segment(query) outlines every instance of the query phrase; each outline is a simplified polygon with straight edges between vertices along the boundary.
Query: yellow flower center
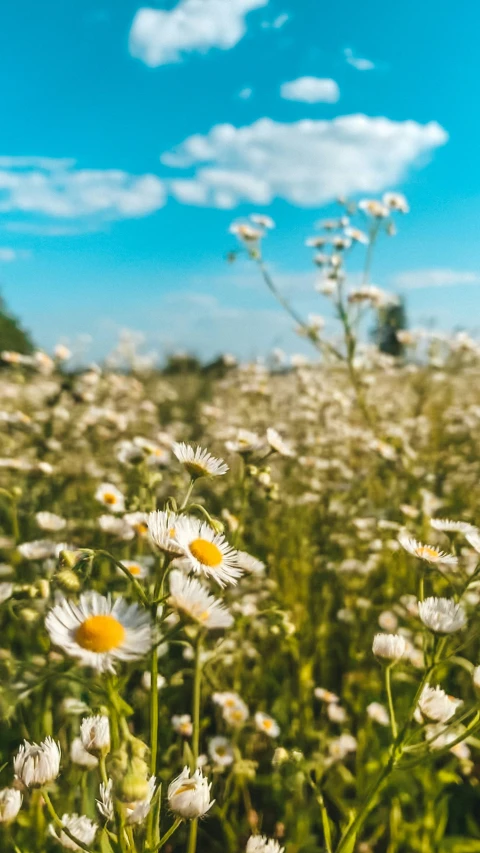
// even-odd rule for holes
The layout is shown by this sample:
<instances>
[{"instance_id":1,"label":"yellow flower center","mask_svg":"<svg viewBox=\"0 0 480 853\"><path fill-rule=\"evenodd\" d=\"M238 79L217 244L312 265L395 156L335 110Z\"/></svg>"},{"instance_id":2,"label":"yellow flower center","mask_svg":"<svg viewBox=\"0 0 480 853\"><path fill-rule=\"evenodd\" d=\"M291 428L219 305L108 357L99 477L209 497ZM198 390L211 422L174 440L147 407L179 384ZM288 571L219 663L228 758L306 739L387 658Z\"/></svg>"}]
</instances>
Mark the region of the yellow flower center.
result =
<instances>
[{"instance_id":1,"label":"yellow flower center","mask_svg":"<svg viewBox=\"0 0 480 853\"><path fill-rule=\"evenodd\" d=\"M184 464L187 471L193 476L205 476L208 472L206 468L199 463L191 462L186 462Z\"/></svg>"},{"instance_id":2,"label":"yellow flower center","mask_svg":"<svg viewBox=\"0 0 480 853\"><path fill-rule=\"evenodd\" d=\"M142 570L141 566L137 564L132 564L127 567L130 574L134 575L136 576L141 574Z\"/></svg>"},{"instance_id":3,"label":"yellow flower center","mask_svg":"<svg viewBox=\"0 0 480 853\"><path fill-rule=\"evenodd\" d=\"M272 728L272 721L270 720L263 720L263 728L268 731Z\"/></svg>"},{"instance_id":4,"label":"yellow flower center","mask_svg":"<svg viewBox=\"0 0 480 853\"><path fill-rule=\"evenodd\" d=\"M95 615L86 619L79 627L76 632L75 638L77 643L84 649L98 653L108 652L119 647L123 642L125 635L125 630L122 624L111 615Z\"/></svg>"},{"instance_id":5,"label":"yellow flower center","mask_svg":"<svg viewBox=\"0 0 480 853\"><path fill-rule=\"evenodd\" d=\"M439 554L438 550L433 547L424 545L425 546L420 546L417 550L417 555L422 558L427 559L434 559L438 558Z\"/></svg>"},{"instance_id":6,"label":"yellow flower center","mask_svg":"<svg viewBox=\"0 0 480 853\"><path fill-rule=\"evenodd\" d=\"M103 499L104 499L105 504L109 505L113 505L117 502L117 498L114 494L110 493L104 493Z\"/></svg>"},{"instance_id":7,"label":"yellow flower center","mask_svg":"<svg viewBox=\"0 0 480 853\"><path fill-rule=\"evenodd\" d=\"M148 525L144 522L140 522L134 525L134 530L140 535L145 535L148 531Z\"/></svg>"},{"instance_id":8,"label":"yellow flower center","mask_svg":"<svg viewBox=\"0 0 480 853\"><path fill-rule=\"evenodd\" d=\"M190 791L195 790L196 784L195 786L195 782L191 782L189 783L185 783L180 786L174 793L174 796Z\"/></svg>"},{"instance_id":9,"label":"yellow flower center","mask_svg":"<svg viewBox=\"0 0 480 853\"><path fill-rule=\"evenodd\" d=\"M204 539L198 538L191 542L189 546L192 556L202 564L212 568L219 566L222 561L222 553L218 547L213 543Z\"/></svg>"}]
</instances>

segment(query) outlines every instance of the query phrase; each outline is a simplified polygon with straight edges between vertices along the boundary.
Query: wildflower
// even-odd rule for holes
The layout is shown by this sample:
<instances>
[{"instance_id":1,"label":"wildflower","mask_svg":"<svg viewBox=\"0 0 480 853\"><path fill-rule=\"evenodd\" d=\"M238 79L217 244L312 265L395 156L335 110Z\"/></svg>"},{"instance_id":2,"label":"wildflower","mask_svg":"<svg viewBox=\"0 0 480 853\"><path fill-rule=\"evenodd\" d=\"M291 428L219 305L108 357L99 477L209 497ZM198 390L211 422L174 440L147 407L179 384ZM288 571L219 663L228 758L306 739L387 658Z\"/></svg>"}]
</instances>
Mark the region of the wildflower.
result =
<instances>
[{"instance_id":1,"label":"wildflower","mask_svg":"<svg viewBox=\"0 0 480 853\"><path fill-rule=\"evenodd\" d=\"M90 666L100 672L115 672L114 660L130 661L142 658L151 648L151 627L149 615L140 609L137 604L128 604L121 596L116 601L92 591L81 595L78 604L64 598L50 610L46 618L45 625L53 644L61 647L66 654L79 659L81 665Z\"/></svg>"},{"instance_id":2,"label":"wildflower","mask_svg":"<svg viewBox=\"0 0 480 853\"><path fill-rule=\"evenodd\" d=\"M368 235L364 232L357 228L349 226L347 226L344 231L345 235L349 238L354 242L361 243L367 246L370 241Z\"/></svg>"},{"instance_id":3,"label":"wildflower","mask_svg":"<svg viewBox=\"0 0 480 853\"><path fill-rule=\"evenodd\" d=\"M202 573L208 577L212 577L222 588L227 584L235 584L242 572L238 566L236 552L227 542L222 534L215 532L206 522L202 522L192 517L180 517L176 524L174 538L177 545L188 559L192 570L197 573Z\"/></svg>"},{"instance_id":4,"label":"wildflower","mask_svg":"<svg viewBox=\"0 0 480 853\"><path fill-rule=\"evenodd\" d=\"M194 448L190 445L183 443L175 443L171 449L176 457L183 465L192 478L221 476L227 473L229 469L223 460L217 458L210 454L207 450L200 447Z\"/></svg>"},{"instance_id":5,"label":"wildflower","mask_svg":"<svg viewBox=\"0 0 480 853\"><path fill-rule=\"evenodd\" d=\"M72 741L70 749L70 758L72 762L87 769L92 769L98 766L98 760L95 756L90 754L85 748L80 737L77 737Z\"/></svg>"},{"instance_id":6,"label":"wildflower","mask_svg":"<svg viewBox=\"0 0 480 853\"><path fill-rule=\"evenodd\" d=\"M229 628L233 623L233 617L221 601L217 599L195 578L186 578L181 571L175 570L170 573L170 601L171 605L208 630L223 629Z\"/></svg>"},{"instance_id":7,"label":"wildflower","mask_svg":"<svg viewBox=\"0 0 480 853\"><path fill-rule=\"evenodd\" d=\"M226 737L218 736L212 738L209 743L208 749L210 757L216 766L223 768L232 764L234 760L234 752L232 746Z\"/></svg>"},{"instance_id":8,"label":"wildflower","mask_svg":"<svg viewBox=\"0 0 480 853\"><path fill-rule=\"evenodd\" d=\"M456 565L458 561L454 555L442 551L435 546L422 544L413 538L408 536L407 532L403 531L399 534L398 540L404 549L414 556L432 564L441 563L449 565Z\"/></svg>"},{"instance_id":9,"label":"wildflower","mask_svg":"<svg viewBox=\"0 0 480 853\"><path fill-rule=\"evenodd\" d=\"M148 513L138 512L132 512L124 514L123 520L132 527L136 534L141 537L145 536L148 532Z\"/></svg>"},{"instance_id":10,"label":"wildflower","mask_svg":"<svg viewBox=\"0 0 480 853\"><path fill-rule=\"evenodd\" d=\"M274 718L262 712L257 712L254 719L257 730L266 734L272 738L278 737L280 733L280 728Z\"/></svg>"},{"instance_id":11,"label":"wildflower","mask_svg":"<svg viewBox=\"0 0 480 853\"><path fill-rule=\"evenodd\" d=\"M338 737L331 740L328 745L329 756L331 761L341 761L350 753L355 752L357 748L357 741L353 736L347 733L344 733Z\"/></svg>"},{"instance_id":12,"label":"wildflower","mask_svg":"<svg viewBox=\"0 0 480 853\"><path fill-rule=\"evenodd\" d=\"M358 205L359 209L372 218L380 219L388 217L389 213L389 209L386 204L374 199L362 199Z\"/></svg>"},{"instance_id":13,"label":"wildflower","mask_svg":"<svg viewBox=\"0 0 480 853\"><path fill-rule=\"evenodd\" d=\"M282 456L289 457L294 456L294 452L288 443L284 441L277 431L269 426L266 433L267 440L270 447Z\"/></svg>"},{"instance_id":14,"label":"wildflower","mask_svg":"<svg viewBox=\"0 0 480 853\"><path fill-rule=\"evenodd\" d=\"M226 722L234 727L241 727L249 717L249 710L247 705L239 695L233 692L228 692L218 693L213 694L213 701L222 708L223 717Z\"/></svg>"},{"instance_id":15,"label":"wildflower","mask_svg":"<svg viewBox=\"0 0 480 853\"><path fill-rule=\"evenodd\" d=\"M403 194L394 192L387 192L382 196L382 201L385 206L391 210L400 212L405 214L409 212L410 210L406 197Z\"/></svg>"},{"instance_id":16,"label":"wildflower","mask_svg":"<svg viewBox=\"0 0 480 853\"><path fill-rule=\"evenodd\" d=\"M57 359L61 361L69 360L72 354L68 347L58 342L54 349L54 354Z\"/></svg>"},{"instance_id":17,"label":"wildflower","mask_svg":"<svg viewBox=\"0 0 480 853\"><path fill-rule=\"evenodd\" d=\"M184 737L191 737L193 730L193 725L190 714L184 714L182 715L174 715L171 720L174 731Z\"/></svg>"},{"instance_id":18,"label":"wildflower","mask_svg":"<svg viewBox=\"0 0 480 853\"><path fill-rule=\"evenodd\" d=\"M246 455L257 452L263 448L263 442L262 438L252 431L244 429L238 429L236 440L230 440L225 443L226 448L231 452L235 452Z\"/></svg>"},{"instance_id":19,"label":"wildflower","mask_svg":"<svg viewBox=\"0 0 480 853\"><path fill-rule=\"evenodd\" d=\"M14 589L13 583L9 582L0 582L0 604L8 600L12 596Z\"/></svg>"},{"instance_id":20,"label":"wildflower","mask_svg":"<svg viewBox=\"0 0 480 853\"><path fill-rule=\"evenodd\" d=\"M128 541L134 538L135 532L131 526L123 518L107 515L103 515L98 518L99 527L102 531L118 538L123 541Z\"/></svg>"},{"instance_id":21,"label":"wildflower","mask_svg":"<svg viewBox=\"0 0 480 853\"><path fill-rule=\"evenodd\" d=\"M200 817L207 813L215 801L210 800L210 793L211 785L198 768L191 776L189 767L184 767L182 773L169 785L167 796L170 809L178 816L183 819L192 819Z\"/></svg>"},{"instance_id":22,"label":"wildflower","mask_svg":"<svg viewBox=\"0 0 480 853\"><path fill-rule=\"evenodd\" d=\"M461 630L465 627L467 622L466 615L461 604L457 604L453 599L430 597L418 602L418 609L420 618L424 625L432 631L439 634L449 634Z\"/></svg>"},{"instance_id":23,"label":"wildflower","mask_svg":"<svg viewBox=\"0 0 480 853\"><path fill-rule=\"evenodd\" d=\"M20 747L13 763L15 776L27 787L40 787L56 779L59 774L61 753L60 746L49 736L39 744L26 741Z\"/></svg>"},{"instance_id":24,"label":"wildflower","mask_svg":"<svg viewBox=\"0 0 480 853\"><path fill-rule=\"evenodd\" d=\"M367 713L369 718L375 722L381 725L386 726L390 726L390 718L388 713L384 706L377 702L371 702L367 707Z\"/></svg>"},{"instance_id":25,"label":"wildflower","mask_svg":"<svg viewBox=\"0 0 480 853\"><path fill-rule=\"evenodd\" d=\"M234 234L241 240L247 243L253 243L259 240L263 235L263 231L255 228L248 223L233 223L229 229L230 233Z\"/></svg>"},{"instance_id":26,"label":"wildflower","mask_svg":"<svg viewBox=\"0 0 480 853\"><path fill-rule=\"evenodd\" d=\"M148 569L140 561L136 560L123 560L122 564L129 572L132 576L136 578L143 579L147 577L148 573ZM122 570L118 569L119 573Z\"/></svg>"},{"instance_id":27,"label":"wildflower","mask_svg":"<svg viewBox=\"0 0 480 853\"><path fill-rule=\"evenodd\" d=\"M398 625L398 619L396 615L391 611L384 611L379 615L378 622L379 626L384 630L393 633L396 629Z\"/></svg>"},{"instance_id":28,"label":"wildflower","mask_svg":"<svg viewBox=\"0 0 480 853\"><path fill-rule=\"evenodd\" d=\"M244 551L237 551L237 562L239 567L248 574L261 575L265 573L265 563Z\"/></svg>"},{"instance_id":29,"label":"wildflower","mask_svg":"<svg viewBox=\"0 0 480 853\"><path fill-rule=\"evenodd\" d=\"M439 531L467 533L476 531L475 526L467 522L450 520L451 519L443 519L431 518L430 523L431 527Z\"/></svg>"},{"instance_id":30,"label":"wildflower","mask_svg":"<svg viewBox=\"0 0 480 853\"><path fill-rule=\"evenodd\" d=\"M146 690L150 690L152 682L151 675L150 671L145 671L142 676L142 685ZM167 679L163 675L159 674L157 676L157 690L162 689L167 683Z\"/></svg>"},{"instance_id":31,"label":"wildflower","mask_svg":"<svg viewBox=\"0 0 480 853\"><path fill-rule=\"evenodd\" d=\"M334 693L324 688L320 687L316 687L314 690L314 696L318 699L324 702L329 703L336 703L340 701L340 698Z\"/></svg>"},{"instance_id":32,"label":"wildflower","mask_svg":"<svg viewBox=\"0 0 480 853\"><path fill-rule=\"evenodd\" d=\"M89 846L93 844L98 827L94 822L84 815L80 816L76 814L64 814L61 819L63 826L68 829L71 834L85 845ZM58 830L50 825L50 833L65 849L74 851L81 850L81 847L77 844L62 830Z\"/></svg>"},{"instance_id":33,"label":"wildflower","mask_svg":"<svg viewBox=\"0 0 480 853\"><path fill-rule=\"evenodd\" d=\"M270 839L265 836L253 835L248 840L246 848L246 853L284 853L285 848L280 846L279 842L273 839Z\"/></svg>"},{"instance_id":34,"label":"wildflower","mask_svg":"<svg viewBox=\"0 0 480 853\"><path fill-rule=\"evenodd\" d=\"M125 511L125 500L123 495L117 487L109 483L102 483L98 488L95 494L95 499L109 508L113 512L117 513Z\"/></svg>"},{"instance_id":35,"label":"wildflower","mask_svg":"<svg viewBox=\"0 0 480 853\"><path fill-rule=\"evenodd\" d=\"M148 514L148 529L150 537L156 546L165 553L177 556L183 552L176 543L174 538L176 529L176 525L179 517L175 513L166 511L155 511Z\"/></svg>"},{"instance_id":36,"label":"wildflower","mask_svg":"<svg viewBox=\"0 0 480 853\"><path fill-rule=\"evenodd\" d=\"M372 650L374 655L383 658L390 660L399 660L407 656L408 652L408 647L407 642L403 636L396 634L379 633L374 636Z\"/></svg>"},{"instance_id":37,"label":"wildflower","mask_svg":"<svg viewBox=\"0 0 480 853\"><path fill-rule=\"evenodd\" d=\"M438 750L446 748L460 736L465 731L464 727L459 726L447 728L440 723L426 725L425 733L426 742L431 750ZM470 750L466 743L458 742L449 750L461 760L468 760L470 757Z\"/></svg>"},{"instance_id":38,"label":"wildflower","mask_svg":"<svg viewBox=\"0 0 480 853\"><path fill-rule=\"evenodd\" d=\"M250 219L254 224L258 225L263 228L270 229L275 228L275 224L274 220L270 217L266 215L262 214L251 214Z\"/></svg>"},{"instance_id":39,"label":"wildflower","mask_svg":"<svg viewBox=\"0 0 480 853\"><path fill-rule=\"evenodd\" d=\"M347 719L347 715L345 709L337 703L332 702L327 704L327 714L330 720L335 723L339 724L343 724Z\"/></svg>"},{"instance_id":40,"label":"wildflower","mask_svg":"<svg viewBox=\"0 0 480 853\"><path fill-rule=\"evenodd\" d=\"M468 531L465 535L468 542L474 549L476 551L480 554L480 532L475 527L475 529Z\"/></svg>"},{"instance_id":41,"label":"wildflower","mask_svg":"<svg viewBox=\"0 0 480 853\"><path fill-rule=\"evenodd\" d=\"M151 807L151 801L154 795L156 787L155 777L151 776L147 783L147 795L142 799L125 803L126 821L128 825L134 825L143 823L148 815ZM113 782L110 778L106 784L103 782L100 786L100 799L96 801L99 812L108 820L112 821L114 818L114 810L112 794Z\"/></svg>"},{"instance_id":42,"label":"wildflower","mask_svg":"<svg viewBox=\"0 0 480 853\"><path fill-rule=\"evenodd\" d=\"M18 789L12 788L5 788L0 790L0 823L9 823L15 819L21 807L23 798L21 793Z\"/></svg>"},{"instance_id":43,"label":"wildflower","mask_svg":"<svg viewBox=\"0 0 480 853\"><path fill-rule=\"evenodd\" d=\"M66 524L66 520L57 514L45 511L35 513L35 518L38 525L43 530L51 532L56 532L65 528Z\"/></svg>"},{"instance_id":44,"label":"wildflower","mask_svg":"<svg viewBox=\"0 0 480 853\"><path fill-rule=\"evenodd\" d=\"M102 715L95 715L90 717L86 717L82 720L80 730L80 735L83 746L88 752L99 753L107 753L110 749L110 728L108 716Z\"/></svg>"},{"instance_id":45,"label":"wildflower","mask_svg":"<svg viewBox=\"0 0 480 853\"><path fill-rule=\"evenodd\" d=\"M447 695L443 689L438 686L434 688L427 683L424 687L418 701L417 708L415 712L415 718L417 722L427 721L440 722L445 723L453 717L459 707L463 704L463 701Z\"/></svg>"},{"instance_id":46,"label":"wildflower","mask_svg":"<svg viewBox=\"0 0 480 853\"><path fill-rule=\"evenodd\" d=\"M35 540L33 541L25 542L18 546L18 550L22 557L27 560L43 560L54 556L56 548L56 543L50 540Z\"/></svg>"}]
</instances>

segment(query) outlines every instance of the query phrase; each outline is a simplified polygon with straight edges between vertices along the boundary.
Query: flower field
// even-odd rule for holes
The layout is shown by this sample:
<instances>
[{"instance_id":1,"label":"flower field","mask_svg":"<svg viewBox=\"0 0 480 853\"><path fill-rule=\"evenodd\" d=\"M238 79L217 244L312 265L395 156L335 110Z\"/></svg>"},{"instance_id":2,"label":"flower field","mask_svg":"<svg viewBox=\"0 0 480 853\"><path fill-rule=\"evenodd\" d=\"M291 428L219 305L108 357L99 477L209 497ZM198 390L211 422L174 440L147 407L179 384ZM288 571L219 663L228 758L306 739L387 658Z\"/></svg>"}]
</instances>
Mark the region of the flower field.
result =
<instances>
[{"instance_id":1,"label":"flower field","mask_svg":"<svg viewBox=\"0 0 480 853\"><path fill-rule=\"evenodd\" d=\"M354 333L356 312L366 304L384 304L378 290L367 286L344 298L341 289L343 262L321 258L344 333L343 341L330 344L319 335L319 323L307 322L302 331L326 355L324 361L238 365L227 359L205 370L177 361L176 370L87 368L69 372L62 359L4 353L0 378L2 431L0 509L0 751L0 849L6 853L45 853L63 848L98 853L241 853L370 853L466 853L480 850L480 655L479 651L480 351L467 336L398 335L408 352L396 357L360 344ZM234 229L273 291L260 249L265 221Z\"/></svg>"}]
</instances>

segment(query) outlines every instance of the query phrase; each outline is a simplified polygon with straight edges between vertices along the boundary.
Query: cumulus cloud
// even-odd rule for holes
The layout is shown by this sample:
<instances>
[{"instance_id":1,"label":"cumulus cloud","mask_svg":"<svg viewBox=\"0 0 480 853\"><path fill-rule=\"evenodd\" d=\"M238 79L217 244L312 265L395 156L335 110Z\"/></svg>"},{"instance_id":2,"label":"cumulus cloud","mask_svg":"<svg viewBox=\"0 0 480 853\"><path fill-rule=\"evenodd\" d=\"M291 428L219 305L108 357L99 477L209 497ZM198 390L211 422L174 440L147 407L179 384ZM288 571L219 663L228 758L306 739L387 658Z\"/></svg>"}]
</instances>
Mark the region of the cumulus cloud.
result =
<instances>
[{"instance_id":1,"label":"cumulus cloud","mask_svg":"<svg viewBox=\"0 0 480 853\"><path fill-rule=\"evenodd\" d=\"M356 70L363 71L367 71L375 69L375 63L369 59L365 58L356 57L353 52L349 47L344 50L344 55L346 60L348 64L352 65Z\"/></svg>"},{"instance_id":2,"label":"cumulus cloud","mask_svg":"<svg viewBox=\"0 0 480 853\"><path fill-rule=\"evenodd\" d=\"M351 115L328 120L304 120L293 123L280 123L268 118L262 118L248 126L237 128L228 124L215 125L206 135L194 134L173 150L164 154L161 159L164 164L175 167L196 167L195 175L184 179L178 177L170 183L170 190L177 199L186 203L231 208L242 202L268 204L275 198L282 198L295 205L306 207L327 203L339 195L378 192L398 184L412 165L425 162L437 146L444 145L448 137L442 127L434 122L422 125L414 121L395 122L385 118L372 118L362 115Z\"/></svg>"},{"instance_id":3,"label":"cumulus cloud","mask_svg":"<svg viewBox=\"0 0 480 853\"><path fill-rule=\"evenodd\" d=\"M75 168L72 161L43 158L0 158L0 213L20 212L24 214L34 214L61 219L94 218L102 220L144 217L164 205L166 195L163 183L157 176L150 174L135 176L120 170L96 170Z\"/></svg>"},{"instance_id":4,"label":"cumulus cloud","mask_svg":"<svg viewBox=\"0 0 480 853\"><path fill-rule=\"evenodd\" d=\"M133 21L130 33L129 44L131 54L150 66L154 67L179 61L188 53L195 52L206 53L210 48L215 47L225 50L232 48L242 39L246 32L246 16L250 11L267 5L268 0L180 0L172 10L168 11L144 7L138 10Z\"/></svg>"},{"instance_id":5,"label":"cumulus cloud","mask_svg":"<svg viewBox=\"0 0 480 853\"><path fill-rule=\"evenodd\" d=\"M458 286L476 284L480 284L480 272L457 270L449 268L431 268L429 269L418 269L406 271L396 274L393 278L392 282L394 286L407 290L440 287Z\"/></svg>"},{"instance_id":6,"label":"cumulus cloud","mask_svg":"<svg viewBox=\"0 0 480 853\"><path fill-rule=\"evenodd\" d=\"M288 100L299 101L310 103L322 102L329 103L335 103L339 100L340 92L338 85L333 79L325 78L318 78L310 76L305 76L295 80L283 83L280 90L281 97Z\"/></svg>"}]
</instances>

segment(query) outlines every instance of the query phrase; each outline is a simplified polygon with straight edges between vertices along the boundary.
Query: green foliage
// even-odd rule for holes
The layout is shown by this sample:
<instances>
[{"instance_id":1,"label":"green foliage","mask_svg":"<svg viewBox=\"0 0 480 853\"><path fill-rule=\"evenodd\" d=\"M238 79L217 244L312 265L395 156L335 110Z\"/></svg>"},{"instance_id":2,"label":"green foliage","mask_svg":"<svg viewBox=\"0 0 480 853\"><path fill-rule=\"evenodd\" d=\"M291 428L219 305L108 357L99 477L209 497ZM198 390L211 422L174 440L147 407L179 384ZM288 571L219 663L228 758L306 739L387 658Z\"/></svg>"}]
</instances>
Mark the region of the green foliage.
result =
<instances>
[{"instance_id":1,"label":"green foliage","mask_svg":"<svg viewBox=\"0 0 480 853\"><path fill-rule=\"evenodd\" d=\"M372 337L381 352L397 357L401 357L404 353L404 347L397 336L397 332L407 329L407 320L405 304L403 298L396 302L390 302L385 305L378 308L377 313L376 325L372 333Z\"/></svg>"},{"instance_id":2,"label":"green foliage","mask_svg":"<svg viewBox=\"0 0 480 853\"><path fill-rule=\"evenodd\" d=\"M0 294L0 351L6 350L16 352L27 355L33 352L34 346L29 334L23 329L18 321L8 310L4 300Z\"/></svg>"}]
</instances>

